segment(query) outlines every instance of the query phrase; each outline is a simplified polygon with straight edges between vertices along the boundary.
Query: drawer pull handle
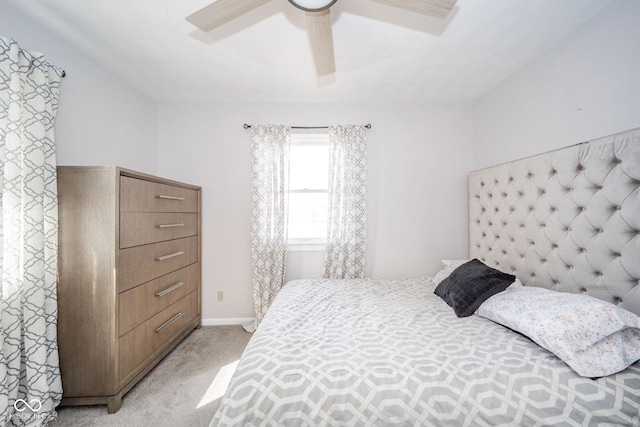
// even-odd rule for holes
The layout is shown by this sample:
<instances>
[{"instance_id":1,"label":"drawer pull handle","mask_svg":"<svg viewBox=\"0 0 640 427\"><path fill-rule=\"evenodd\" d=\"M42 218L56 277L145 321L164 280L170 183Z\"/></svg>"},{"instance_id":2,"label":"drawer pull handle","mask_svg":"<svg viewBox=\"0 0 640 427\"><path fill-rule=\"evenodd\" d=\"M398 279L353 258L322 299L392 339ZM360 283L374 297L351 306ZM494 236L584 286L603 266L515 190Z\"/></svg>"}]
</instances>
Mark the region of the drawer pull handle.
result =
<instances>
[{"instance_id":1,"label":"drawer pull handle","mask_svg":"<svg viewBox=\"0 0 640 427\"><path fill-rule=\"evenodd\" d=\"M157 228L168 228L179 227L183 227L186 225L182 223L176 223L174 224L162 224L157 226Z\"/></svg>"},{"instance_id":2,"label":"drawer pull handle","mask_svg":"<svg viewBox=\"0 0 640 427\"><path fill-rule=\"evenodd\" d=\"M166 200L170 200L183 201L186 199L183 197L172 196L166 195L157 195L157 198Z\"/></svg>"},{"instance_id":3,"label":"drawer pull handle","mask_svg":"<svg viewBox=\"0 0 640 427\"><path fill-rule=\"evenodd\" d=\"M156 257L155 260L158 261L163 261L174 257L183 255L184 253L184 251L179 251L177 252L172 253L165 255Z\"/></svg>"},{"instance_id":4,"label":"drawer pull handle","mask_svg":"<svg viewBox=\"0 0 640 427\"><path fill-rule=\"evenodd\" d=\"M161 297L175 290L184 285L184 282L181 281L177 283L168 288L163 290L156 293L156 297Z\"/></svg>"},{"instance_id":5,"label":"drawer pull handle","mask_svg":"<svg viewBox=\"0 0 640 427\"><path fill-rule=\"evenodd\" d=\"M158 333L162 332L162 331L184 315L184 312L179 312L179 313L175 315L156 329L155 332Z\"/></svg>"}]
</instances>

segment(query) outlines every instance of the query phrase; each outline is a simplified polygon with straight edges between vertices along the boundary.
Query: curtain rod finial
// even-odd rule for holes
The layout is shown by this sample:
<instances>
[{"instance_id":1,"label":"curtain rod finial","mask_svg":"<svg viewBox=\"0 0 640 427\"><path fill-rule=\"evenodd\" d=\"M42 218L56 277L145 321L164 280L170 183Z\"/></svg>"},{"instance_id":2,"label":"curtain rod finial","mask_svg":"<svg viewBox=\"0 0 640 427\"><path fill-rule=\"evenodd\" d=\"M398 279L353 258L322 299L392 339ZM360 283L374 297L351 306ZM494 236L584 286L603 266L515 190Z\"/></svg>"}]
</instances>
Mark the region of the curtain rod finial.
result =
<instances>
[{"instance_id":1,"label":"curtain rod finial","mask_svg":"<svg viewBox=\"0 0 640 427\"><path fill-rule=\"evenodd\" d=\"M244 125L243 123L243 128L246 129L252 128L251 127L251 125L245 123Z\"/></svg>"}]
</instances>

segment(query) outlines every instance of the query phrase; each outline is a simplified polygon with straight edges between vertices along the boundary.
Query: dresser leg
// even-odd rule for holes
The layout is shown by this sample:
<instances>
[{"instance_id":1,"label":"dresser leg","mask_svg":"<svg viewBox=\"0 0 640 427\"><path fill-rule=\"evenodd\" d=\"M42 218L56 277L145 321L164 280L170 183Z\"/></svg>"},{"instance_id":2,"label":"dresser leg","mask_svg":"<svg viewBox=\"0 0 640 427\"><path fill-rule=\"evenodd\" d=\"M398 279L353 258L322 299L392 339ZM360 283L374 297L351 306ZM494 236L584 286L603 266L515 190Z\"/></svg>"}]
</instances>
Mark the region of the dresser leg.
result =
<instances>
[{"instance_id":1,"label":"dresser leg","mask_svg":"<svg viewBox=\"0 0 640 427\"><path fill-rule=\"evenodd\" d=\"M111 414L118 412L122 405L122 396L118 395L117 396L108 398L107 405L107 411L110 415Z\"/></svg>"}]
</instances>

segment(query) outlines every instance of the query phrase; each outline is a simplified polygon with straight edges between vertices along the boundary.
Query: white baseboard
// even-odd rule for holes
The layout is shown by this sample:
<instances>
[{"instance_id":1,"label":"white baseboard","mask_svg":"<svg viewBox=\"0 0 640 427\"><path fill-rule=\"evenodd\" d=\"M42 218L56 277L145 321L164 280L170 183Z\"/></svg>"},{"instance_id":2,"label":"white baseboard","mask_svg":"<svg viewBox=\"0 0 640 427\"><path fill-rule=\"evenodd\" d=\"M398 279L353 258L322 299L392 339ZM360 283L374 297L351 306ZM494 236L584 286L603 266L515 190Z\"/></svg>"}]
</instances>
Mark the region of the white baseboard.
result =
<instances>
[{"instance_id":1,"label":"white baseboard","mask_svg":"<svg viewBox=\"0 0 640 427\"><path fill-rule=\"evenodd\" d=\"M203 318L202 323L203 326L211 326L234 325L243 325L252 323L256 318L211 318L207 319Z\"/></svg>"}]
</instances>

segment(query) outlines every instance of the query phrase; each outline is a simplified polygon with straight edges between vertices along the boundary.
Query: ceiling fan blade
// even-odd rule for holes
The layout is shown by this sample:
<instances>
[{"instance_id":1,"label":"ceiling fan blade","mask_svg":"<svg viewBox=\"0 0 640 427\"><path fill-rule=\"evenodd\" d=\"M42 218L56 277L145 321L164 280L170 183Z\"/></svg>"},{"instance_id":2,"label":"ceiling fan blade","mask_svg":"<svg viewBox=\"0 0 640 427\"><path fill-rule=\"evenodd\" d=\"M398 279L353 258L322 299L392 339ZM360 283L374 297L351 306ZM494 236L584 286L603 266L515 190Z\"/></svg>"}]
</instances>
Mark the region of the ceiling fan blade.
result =
<instances>
[{"instance_id":1,"label":"ceiling fan blade","mask_svg":"<svg viewBox=\"0 0 640 427\"><path fill-rule=\"evenodd\" d=\"M335 72L335 65L334 50L332 30L332 26L329 8L318 12L306 12L307 29L318 76L330 74Z\"/></svg>"},{"instance_id":2,"label":"ceiling fan blade","mask_svg":"<svg viewBox=\"0 0 640 427\"><path fill-rule=\"evenodd\" d=\"M271 0L218 0L213 3L186 17L186 20L194 25L203 31L209 31L250 11L266 3Z\"/></svg>"},{"instance_id":3,"label":"ceiling fan blade","mask_svg":"<svg viewBox=\"0 0 640 427\"><path fill-rule=\"evenodd\" d=\"M450 11L455 5L457 0L373 0L373 1L407 10L425 15L442 19L446 18Z\"/></svg>"}]
</instances>

